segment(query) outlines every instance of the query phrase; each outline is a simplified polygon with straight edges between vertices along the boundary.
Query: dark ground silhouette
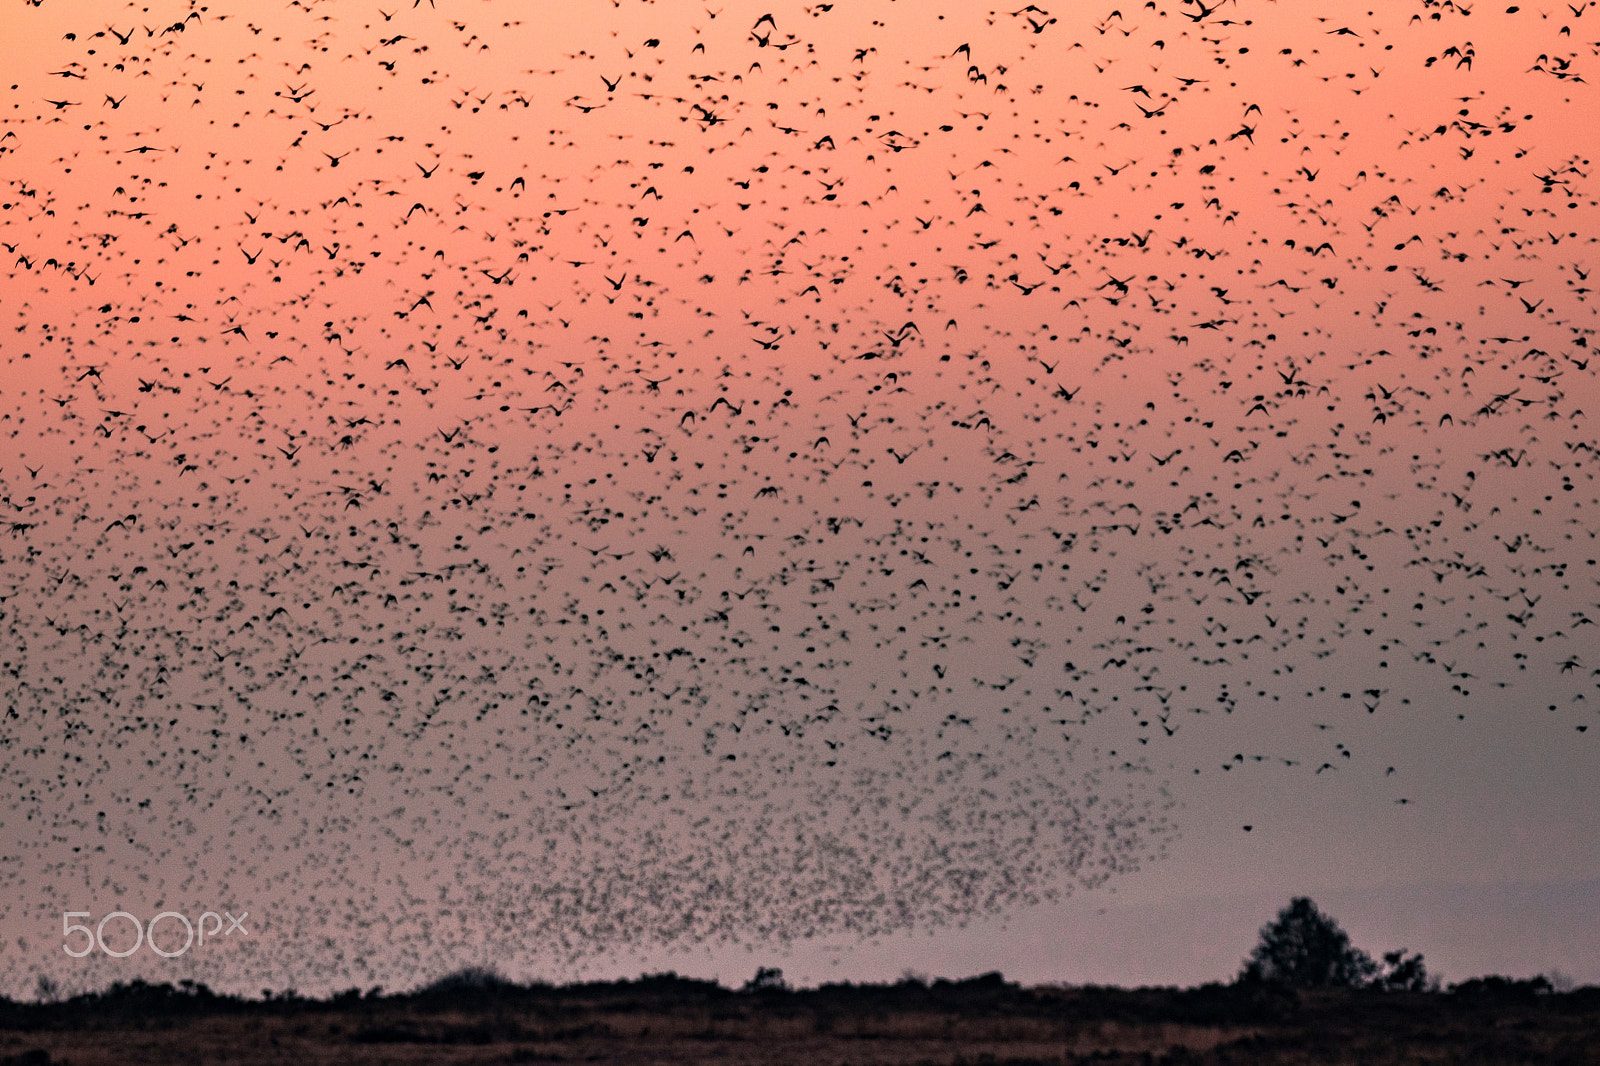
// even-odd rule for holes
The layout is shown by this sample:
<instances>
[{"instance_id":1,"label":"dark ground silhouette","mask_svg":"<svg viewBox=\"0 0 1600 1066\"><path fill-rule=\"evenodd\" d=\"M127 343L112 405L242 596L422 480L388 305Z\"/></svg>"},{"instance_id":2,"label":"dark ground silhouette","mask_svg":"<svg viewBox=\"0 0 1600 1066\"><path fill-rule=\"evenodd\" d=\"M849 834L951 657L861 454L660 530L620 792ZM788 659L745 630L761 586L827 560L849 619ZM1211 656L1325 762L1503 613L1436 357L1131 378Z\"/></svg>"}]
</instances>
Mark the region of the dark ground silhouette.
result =
<instances>
[{"instance_id":1,"label":"dark ground silhouette","mask_svg":"<svg viewBox=\"0 0 1600 1066\"><path fill-rule=\"evenodd\" d=\"M319 1001L285 993L257 1000L217 995L204 986L131 983L53 1003L0 1002L0 1064L227 1063L660 1063L916 1064L1379 1063L1600 1063L1600 986L1557 992L1545 978L1483 977L1431 992L1388 991L1381 988L1306 990L1251 980L1189 988L1022 987L995 973L964 979L790 989L776 970L764 968L740 990L668 973L631 980L558 986L513 984L482 970L464 970L416 992L393 994L352 989Z\"/></svg>"}]
</instances>

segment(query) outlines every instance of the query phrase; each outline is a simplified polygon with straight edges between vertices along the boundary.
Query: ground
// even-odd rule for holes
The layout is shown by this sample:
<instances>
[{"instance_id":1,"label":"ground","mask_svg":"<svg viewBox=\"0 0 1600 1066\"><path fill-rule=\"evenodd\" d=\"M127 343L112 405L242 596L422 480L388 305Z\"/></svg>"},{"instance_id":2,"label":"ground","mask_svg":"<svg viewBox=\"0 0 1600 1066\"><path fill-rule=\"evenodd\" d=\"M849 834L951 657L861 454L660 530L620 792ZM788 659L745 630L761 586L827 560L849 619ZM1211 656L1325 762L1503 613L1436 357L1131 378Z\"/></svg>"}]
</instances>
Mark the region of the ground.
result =
<instances>
[{"instance_id":1,"label":"ground","mask_svg":"<svg viewBox=\"0 0 1600 1066\"><path fill-rule=\"evenodd\" d=\"M1524 989L1477 994L1291 993L1223 986L1176 990L1018 988L992 975L967 981L747 993L670 977L564 989L506 987L428 995L244 1002L150 986L48 1006L0 1005L0 1066L202 1063L374 1066L381 1064L589 1063L637 1066L755 1066L977 1066L1263 1063L1464 1064L1600 1063L1600 988L1537 996Z\"/></svg>"}]
</instances>

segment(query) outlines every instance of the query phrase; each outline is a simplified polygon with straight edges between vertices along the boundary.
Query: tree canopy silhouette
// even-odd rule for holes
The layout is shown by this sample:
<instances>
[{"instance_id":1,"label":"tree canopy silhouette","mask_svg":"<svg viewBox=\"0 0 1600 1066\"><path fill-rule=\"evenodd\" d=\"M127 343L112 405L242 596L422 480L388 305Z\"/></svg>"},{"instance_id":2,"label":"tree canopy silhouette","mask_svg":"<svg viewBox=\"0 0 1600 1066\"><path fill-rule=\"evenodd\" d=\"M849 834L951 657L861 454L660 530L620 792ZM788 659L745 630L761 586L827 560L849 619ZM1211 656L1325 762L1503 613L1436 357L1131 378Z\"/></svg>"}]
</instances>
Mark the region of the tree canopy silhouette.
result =
<instances>
[{"instance_id":1,"label":"tree canopy silhouette","mask_svg":"<svg viewBox=\"0 0 1600 1066\"><path fill-rule=\"evenodd\" d=\"M790 987L784 978L781 968L771 967L759 967L755 975L743 985L743 991L748 993L771 992L783 992L790 991Z\"/></svg>"},{"instance_id":2,"label":"tree canopy silhouette","mask_svg":"<svg viewBox=\"0 0 1600 1066\"><path fill-rule=\"evenodd\" d=\"M1261 982L1301 989L1360 987L1368 983L1379 969L1372 958L1354 945L1335 920L1321 912L1309 897L1297 897L1277 914L1276 919L1260 930L1260 940L1247 959L1239 978L1243 982Z\"/></svg>"},{"instance_id":3,"label":"tree canopy silhouette","mask_svg":"<svg viewBox=\"0 0 1600 1066\"><path fill-rule=\"evenodd\" d=\"M1438 991L1438 980L1428 975L1422 953L1407 954L1407 949L1403 948L1384 953L1383 971L1375 980L1375 986L1386 991L1425 992Z\"/></svg>"}]
</instances>

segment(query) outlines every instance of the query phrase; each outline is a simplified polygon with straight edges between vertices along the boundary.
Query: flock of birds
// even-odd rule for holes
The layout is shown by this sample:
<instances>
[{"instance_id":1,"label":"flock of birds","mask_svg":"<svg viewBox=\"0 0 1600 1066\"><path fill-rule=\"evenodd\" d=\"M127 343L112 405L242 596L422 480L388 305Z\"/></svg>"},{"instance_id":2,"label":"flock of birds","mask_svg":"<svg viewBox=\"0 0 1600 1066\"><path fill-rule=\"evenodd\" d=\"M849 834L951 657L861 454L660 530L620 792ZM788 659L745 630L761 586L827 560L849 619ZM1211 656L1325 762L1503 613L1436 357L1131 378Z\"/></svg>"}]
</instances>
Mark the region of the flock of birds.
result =
<instances>
[{"instance_id":1,"label":"flock of birds","mask_svg":"<svg viewBox=\"0 0 1600 1066\"><path fill-rule=\"evenodd\" d=\"M1331 16L1265 0L1151 0L1138 8L802 3L766 10L615 0L537 16L509 4L292 2L272 13L155 3L90 23L48 0L28 0L5 44L0 285L0 920L10 956L45 965L60 910L249 908L264 934L191 965L223 984L289 972L338 985L480 956L540 971L642 944L875 935L1007 912L1133 871L1167 848L1187 778L1271 773L1284 790L1355 774L1392 805L1414 800L1383 751L1385 722L1463 723L1486 697L1512 699L1585 744L1600 680L1593 290L1595 212L1585 78L1600 20L1583 4L1536 10L1424 0Z\"/></svg>"}]
</instances>

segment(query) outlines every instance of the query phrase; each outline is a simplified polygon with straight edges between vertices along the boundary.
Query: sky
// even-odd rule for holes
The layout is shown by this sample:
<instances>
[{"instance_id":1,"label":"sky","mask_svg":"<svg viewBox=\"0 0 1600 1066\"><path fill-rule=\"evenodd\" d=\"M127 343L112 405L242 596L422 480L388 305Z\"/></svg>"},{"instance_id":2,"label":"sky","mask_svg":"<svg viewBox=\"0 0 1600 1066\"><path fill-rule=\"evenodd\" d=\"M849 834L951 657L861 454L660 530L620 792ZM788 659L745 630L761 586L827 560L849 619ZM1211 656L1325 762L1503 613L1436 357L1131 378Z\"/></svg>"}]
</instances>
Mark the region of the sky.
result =
<instances>
[{"instance_id":1,"label":"sky","mask_svg":"<svg viewBox=\"0 0 1600 1066\"><path fill-rule=\"evenodd\" d=\"M290 3L280 7L29 2L0 15L0 776L0 995L99 988L116 979L203 980L217 990L407 988L469 964L527 981L677 972L738 983L769 964L801 983L1000 971L1023 982L1186 984L1229 979L1276 908L1310 894L1372 954L1408 946L1446 977L1551 972L1600 983L1600 789L1600 576L1593 164L1600 12L1578 6L1150 1L1141 7L878 2L750 5L591 0L549 8L480 0Z\"/></svg>"}]
</instances>

